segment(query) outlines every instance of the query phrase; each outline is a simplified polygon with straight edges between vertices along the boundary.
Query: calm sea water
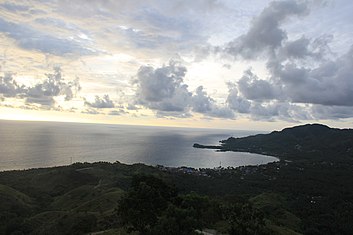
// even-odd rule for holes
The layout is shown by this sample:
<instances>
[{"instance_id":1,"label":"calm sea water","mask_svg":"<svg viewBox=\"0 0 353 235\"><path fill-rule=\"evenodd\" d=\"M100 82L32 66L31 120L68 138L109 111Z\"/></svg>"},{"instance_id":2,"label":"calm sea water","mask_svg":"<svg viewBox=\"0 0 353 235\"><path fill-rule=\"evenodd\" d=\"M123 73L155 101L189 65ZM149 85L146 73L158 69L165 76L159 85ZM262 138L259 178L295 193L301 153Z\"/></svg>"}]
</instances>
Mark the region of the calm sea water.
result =
<instances>
[{"instance_id":1,"label":"calm sea water","mask_svg":"<svg viewBox=\"0 0 353 235\"><path fill-rule=\"evenodd\" d=\"M218 141L232 136L237 137L246 136L255 132L242 131L178 128L135 126L91 124L43 122L5 121L0 120L0 170L26 169L31 168L65 165L75 162L87 162L104 161L113 162L117 161L128 164L135 163L143 163L151 165L180 166L189 166L197 168L211 168L219 166L234 166L263 164L277 160L276 158L257 154L230 152L217 152L213 150L201 149L196 149L191 146L195 143L218 145Z\"/></svg>"}]
</instances>

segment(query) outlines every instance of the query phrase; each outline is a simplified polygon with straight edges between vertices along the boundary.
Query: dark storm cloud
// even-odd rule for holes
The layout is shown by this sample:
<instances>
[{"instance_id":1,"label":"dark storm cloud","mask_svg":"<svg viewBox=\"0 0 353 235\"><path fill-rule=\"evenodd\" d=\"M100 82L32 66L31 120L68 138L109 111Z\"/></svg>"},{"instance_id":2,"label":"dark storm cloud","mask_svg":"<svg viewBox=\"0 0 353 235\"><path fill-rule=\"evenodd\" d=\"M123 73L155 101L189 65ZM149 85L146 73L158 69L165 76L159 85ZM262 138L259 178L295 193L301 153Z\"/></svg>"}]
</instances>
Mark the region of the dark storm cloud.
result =
<instances>
[{"instance_id":1,"label":"dark storm cloud","mask_svg":"<svg viewBox=\"0 0 353 235\"><path fill-rule=\"evenodd\" d=\"M186 67L179 62L172 60L169 63L159 68L154 68L150 66L141 66L134 81L137 87L136 94L136 103L158 112L160 116L184 116L182 117L190 116L189 112L191 111L203 114L207 116L230 118L233 118L233 112L229 109L225 107L219 107L213 99L207 95L202 86L196 89L195 95L188 90L188 86L184 82L184 78L187 71Z\"/></svg>"},{"instance_id":2,"label":"dark storm cloud","mask_svg":"<svg viewBox=\"0 0 353 235\"><path fill-rule=\"evenodd\" d=\"M115 106L114 102L110 99L109 95L104 95L102 98L98 96L95 96L95 98L94 102L90 102L86 100L85 101L85 105L94 108L102 109L105 108L114 108Z\"/></svg>"},{"instance_id":3,"label":"dark storm cloud","mask_svg":"<svg viewBox=\"0 0 353 235\"><path fill-rule=\"evenodd\" d=\"M69 54L88 55L94 52L84 47L79 43L73 40L68 39L65 37L57 37L35 29L27 24L23 24L11 22L4 19L0 18L0 31L4 33L15 40L19 47L29 50L34 50L55 55L62 56Z\"/></svg>"}]
</instances>

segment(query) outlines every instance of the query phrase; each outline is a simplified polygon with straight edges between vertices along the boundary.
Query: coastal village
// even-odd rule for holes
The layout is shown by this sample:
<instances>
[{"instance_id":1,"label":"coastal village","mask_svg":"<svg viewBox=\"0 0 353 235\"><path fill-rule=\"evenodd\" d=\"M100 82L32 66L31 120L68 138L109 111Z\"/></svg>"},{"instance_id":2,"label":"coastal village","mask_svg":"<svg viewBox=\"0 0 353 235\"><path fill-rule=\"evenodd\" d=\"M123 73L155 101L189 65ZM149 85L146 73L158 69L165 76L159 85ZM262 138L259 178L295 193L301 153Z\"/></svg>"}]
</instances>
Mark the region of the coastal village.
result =
<instances>
[{"instance_id":1,"label":"coastal village","mask_svg":"<svg viewBox=\"0 0 353 235\"><path fill-rule=\"evenodd\" d=\"M241 179L244 179L244 177L260 173L262 175L269 180L273 180L277 178L274 176L274 173L279 172L280 168L288 165L288 161L280 161L264 165L247 166L231 167L233 166L223 167L221 166L213 168L195 168L183 166L181 167L169 167L161 165L157 165L156 167L164 172L168 172L174 174L184 174L203 177L212 177L224 175L230 175L237 176Z\"/></svg>"}]
</instances>

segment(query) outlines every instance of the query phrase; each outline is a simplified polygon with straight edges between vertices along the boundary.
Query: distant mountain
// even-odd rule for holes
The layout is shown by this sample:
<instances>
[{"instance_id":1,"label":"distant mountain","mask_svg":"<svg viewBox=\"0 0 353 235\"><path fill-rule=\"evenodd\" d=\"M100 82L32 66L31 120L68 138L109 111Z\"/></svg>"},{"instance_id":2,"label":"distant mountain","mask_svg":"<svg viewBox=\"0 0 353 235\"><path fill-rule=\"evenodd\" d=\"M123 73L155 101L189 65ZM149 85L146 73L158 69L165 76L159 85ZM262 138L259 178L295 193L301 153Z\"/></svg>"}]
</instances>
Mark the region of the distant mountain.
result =
<instances>
[{"instance_id":1,"label":"distant mountain","mask_svg":"<svg viewBox=\"0 0 353 235\"><path fill-rule=\"evenodd\" d=\"M331 158L353 157L353 129L338 129L319 124L308 124L284 129L281 131L274 131L268 134L262 134L240 138L231 137L226 140L220 141L221 146L218 146L221 151L241 151L265 154L276 156L286 160L290 160L322 158L326 159ZM195 144L194 147L205 148L209 148L206 146Z\"/></svg>"}]
</instances>

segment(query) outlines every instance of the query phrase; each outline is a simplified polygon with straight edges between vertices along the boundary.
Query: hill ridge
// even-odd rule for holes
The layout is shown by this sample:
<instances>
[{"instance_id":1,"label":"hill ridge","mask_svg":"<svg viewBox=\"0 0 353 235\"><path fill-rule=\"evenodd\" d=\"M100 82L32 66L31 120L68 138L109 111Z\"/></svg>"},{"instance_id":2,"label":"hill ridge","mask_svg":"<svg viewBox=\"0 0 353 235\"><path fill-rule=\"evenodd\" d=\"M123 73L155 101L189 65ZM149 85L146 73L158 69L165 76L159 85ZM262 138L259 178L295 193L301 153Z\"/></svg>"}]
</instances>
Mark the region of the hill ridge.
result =
<instances>
[{"instance_id":1,"label":"hill ridge","mask_svg":"<svg viewBox=\"0 0 353 235\"><path fill-rule=\"evenodd\" d=\"M237 138L231 137L225 140L220 140L221 146L206 146L199 144L194 144L194 147L201 148L219 149L221 151L228 151L249 152L275 156L285 160L294 160L313 159L324 160L333 158L338 159L349 157L353 157L353 129L342 129L334 128L318 123L314 123L285 128L280 131L276 131L266 134L260 134L244 137L239 137Z\"/></svg>"}]
</instances>

